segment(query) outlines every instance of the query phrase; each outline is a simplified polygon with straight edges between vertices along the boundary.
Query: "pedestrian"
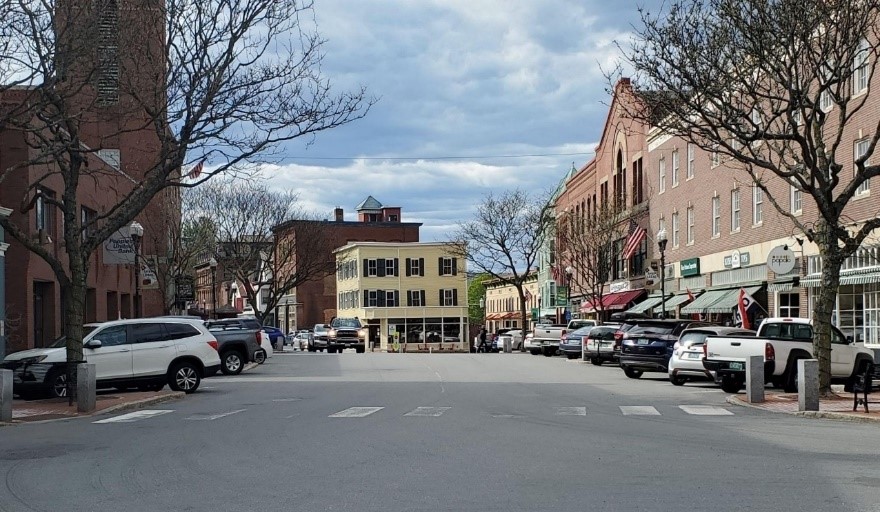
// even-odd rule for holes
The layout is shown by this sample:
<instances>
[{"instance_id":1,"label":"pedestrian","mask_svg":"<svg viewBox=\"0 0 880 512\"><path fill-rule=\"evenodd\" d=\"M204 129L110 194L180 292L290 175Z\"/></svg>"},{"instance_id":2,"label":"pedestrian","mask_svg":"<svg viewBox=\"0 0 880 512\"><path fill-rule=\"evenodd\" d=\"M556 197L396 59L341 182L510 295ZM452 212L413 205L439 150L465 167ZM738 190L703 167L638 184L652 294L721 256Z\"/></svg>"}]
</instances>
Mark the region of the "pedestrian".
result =
<instances>
[{"instance_id":1,"label":"pedestrian","mask_svg":"<svg viewBox=\"0 0 880 512\"><path fill-rule=\"evenodd\" d=\"M479 351L481 350L485 352L486 350L486 340L487 332L485 328L485 327L481 329L479 337L480 341L479 346Z\"/></svg>"}]
</instances>

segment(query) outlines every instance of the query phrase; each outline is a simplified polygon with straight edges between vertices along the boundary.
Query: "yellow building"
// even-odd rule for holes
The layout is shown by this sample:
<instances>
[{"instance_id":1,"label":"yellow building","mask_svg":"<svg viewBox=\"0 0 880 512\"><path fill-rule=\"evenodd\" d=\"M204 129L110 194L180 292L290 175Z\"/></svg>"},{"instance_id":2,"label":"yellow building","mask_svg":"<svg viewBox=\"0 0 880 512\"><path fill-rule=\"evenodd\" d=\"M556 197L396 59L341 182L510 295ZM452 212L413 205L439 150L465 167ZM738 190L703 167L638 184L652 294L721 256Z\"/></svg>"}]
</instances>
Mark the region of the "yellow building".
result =
<instances>
[{"instance_id":1,"label":"yellow building","mask_svg":"<svg viewBox=\"0 0 880 512\"><path fill-rule=\"evenodd\" d=\"M467 331L467 288L465 262L451 255L445 243L406 243L354 242L335 250L337 269L337 317L358 317L370 329L369 346L385 350L393 347L396 339L402 350L412 351L445 350L469 351Z\"/></svg>"},{"instance_id":2,"label":"yellow building","mask_svg":"<svg viewBox=\"0 0 880 512\"><path fill-rule=\"evenodd\" d=\"M520 328L521 318L520 298L516 288L511 284L505 284L501 279L491 279L483 282L486 289L485 307L486 317L486 327L489 332L495 332L502 328L515 329ZM532 325L537 319L532 317L533 311L540 306L540 298L538 293L537 272L533 270L527 277L524 284L527 318ZM526 332L533 330L531 324L526 327Z\"/></svg>"}]
</instances>

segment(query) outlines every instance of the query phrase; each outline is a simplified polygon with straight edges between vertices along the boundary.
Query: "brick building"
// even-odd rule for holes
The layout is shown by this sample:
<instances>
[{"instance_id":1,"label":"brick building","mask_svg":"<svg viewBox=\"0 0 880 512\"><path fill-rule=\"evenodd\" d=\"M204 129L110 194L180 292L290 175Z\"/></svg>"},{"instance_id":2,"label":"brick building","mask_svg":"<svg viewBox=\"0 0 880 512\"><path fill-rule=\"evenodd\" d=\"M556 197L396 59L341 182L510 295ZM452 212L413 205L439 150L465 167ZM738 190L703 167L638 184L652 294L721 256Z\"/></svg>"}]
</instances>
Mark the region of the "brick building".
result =
<instances>
[{"instance_id":1,"label":"brick building","mask_svg":"<svg viewBox=\"0 0 880 512\"><path fill-rule=\"evenodd\" d=\"M298 232L313 231L315 222L320 225L329 238L326 255L328 261L335 261L334 249L355 242L392 242L397 243L418 242L421 223L402 222L401 207L386 207L370 196L356 208L358 221L345 221L343 208L335 208L333 220L315 221L296 220L272 228L276 237L296 237ZM336 272L332 269L322 277L310 280L296 287L289 295L289 301L282 300L284 306L278 311L279 327L287 332L295 328L310 328L319 323L328 323L336 314L337 308ZM285 319L295 317L296 322L295 326ZM295 315L289 311L295 307Z\"/></svg>"},{"instance_id":2,"label":"brick building","mask_svg":"<svg viewBox=\"0 0 880 512\"><path fill-rule=\"evenodd\" d=\"M498 279L489 279L482 282L485 288L485 326L488 332L493 333L503 328L512 329L521 328L521 302L517 290L513 285L504 283ZM532 271L528 275L524 284L526 304L527 320L530 325L525 326L524 331L528 332L539 317L537 313L540 302L540 296L538 286L538 271Z\"/></svg>"}]
</instances>

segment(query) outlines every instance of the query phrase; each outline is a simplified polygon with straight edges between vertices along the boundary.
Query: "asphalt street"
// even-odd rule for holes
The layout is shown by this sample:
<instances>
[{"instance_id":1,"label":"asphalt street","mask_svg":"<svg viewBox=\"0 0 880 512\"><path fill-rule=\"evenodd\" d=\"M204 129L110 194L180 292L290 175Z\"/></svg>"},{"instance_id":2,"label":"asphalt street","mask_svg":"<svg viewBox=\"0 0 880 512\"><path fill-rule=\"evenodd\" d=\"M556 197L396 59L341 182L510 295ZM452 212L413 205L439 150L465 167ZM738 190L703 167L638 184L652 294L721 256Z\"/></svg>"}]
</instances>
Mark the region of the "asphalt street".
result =
<instances>
[{"instance_id":1,"label":"asphalt street","mask_svg":"<svg viewBox=\"0 0 880 512\"><path fill-rule=\"evenodd\" d=\"M880 510L880 452L877 425L780 415L726 404L724 393L709 383L673 387L661 374L630 380L617 368L523 354L345 354L283 353L241 376L208 378L199 393L138 411L0 429L0 511L384 511L659 511L686 510L859 511Z\"/></svg>"}]
</instances>

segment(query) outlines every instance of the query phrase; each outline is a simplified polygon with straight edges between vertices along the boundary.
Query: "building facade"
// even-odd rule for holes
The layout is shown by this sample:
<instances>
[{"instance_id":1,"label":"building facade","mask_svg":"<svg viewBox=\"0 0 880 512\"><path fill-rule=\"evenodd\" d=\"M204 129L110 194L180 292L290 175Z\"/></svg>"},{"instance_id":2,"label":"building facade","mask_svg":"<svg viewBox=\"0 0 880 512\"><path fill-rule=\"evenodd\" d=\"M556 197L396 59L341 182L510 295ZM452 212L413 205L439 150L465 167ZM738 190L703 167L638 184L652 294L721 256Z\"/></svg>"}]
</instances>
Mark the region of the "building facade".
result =
<instances>
[{"instance_id":1,"label":"building facade","mask_svg":"<svg viewBox=\"0 0 880 512\"><path fill-rule=\"evenodd\" d=\"M3 227L0 225L0 361L2 361L6 353L6 318L5 295L5 255L8 245L5 241ZM11 209L0 207L0 216L7 217L12 213Z\"/></svg>"},{"instance_id":2,"label":"building facade","mask_svg":"<svg viewBox=\"0 0 880 512\"><path fill-rule=\"evenodd\" d=\"M335 250L337 266L336 276L337 308L339 317L357 317L369 327L369 342L371 347L387 350L397 341L401 350L412 351L446 350L469 351L468 326L467 282L465 261L451 255L445 243L399 243L353 242Z\"/></svg>"},{"instance_id":3,"label":"building facade","mask_svg":"<svg viewBox=\"0 0 880 512\"><path fill-rule=\"evenodd\" d=\"M488 332L496 332L500 329L522 329L527 332L531 330L539 317L540 296L538 286L538 271L532 271L527 276L523 286L525 293L527 324L523 329L521 315L521 300L515 287L498 279L491 279L483 282L485 289L485 326Z\"/></svg>"}]
</instances>

